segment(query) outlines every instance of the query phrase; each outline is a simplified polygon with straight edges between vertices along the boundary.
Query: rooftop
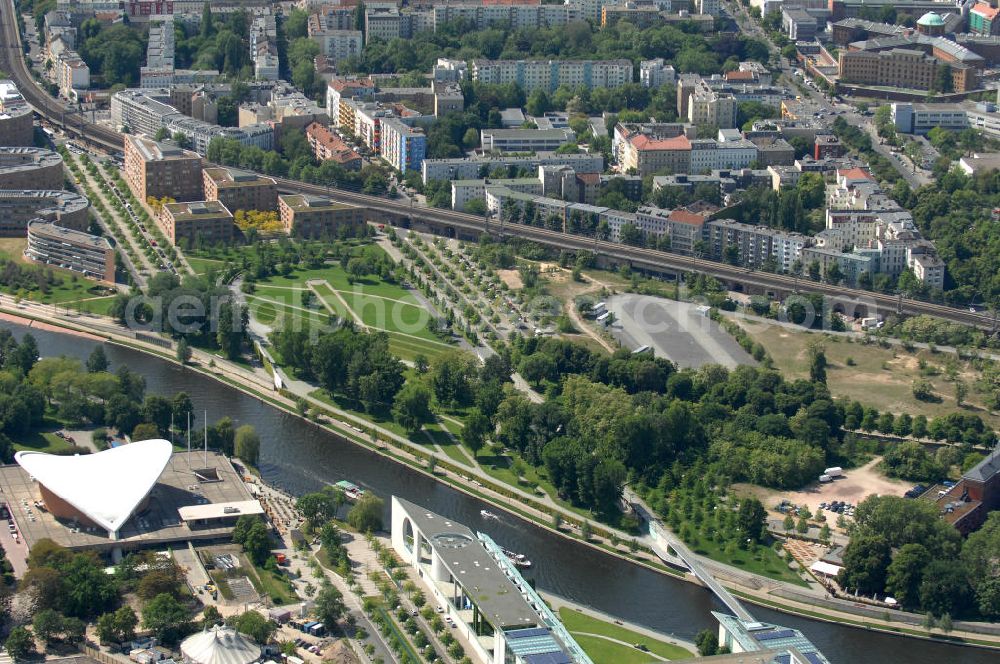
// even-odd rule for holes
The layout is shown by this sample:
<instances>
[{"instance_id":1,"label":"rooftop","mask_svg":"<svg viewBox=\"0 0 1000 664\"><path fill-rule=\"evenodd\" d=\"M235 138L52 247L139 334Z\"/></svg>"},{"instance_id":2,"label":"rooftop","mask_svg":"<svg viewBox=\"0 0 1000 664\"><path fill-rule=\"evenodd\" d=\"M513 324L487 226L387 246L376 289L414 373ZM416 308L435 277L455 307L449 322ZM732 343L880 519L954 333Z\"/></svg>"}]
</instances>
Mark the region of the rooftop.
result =
<instances>
[{"instance_id":1,"label":"rooftop","mask_svg":"<svg viewBox=\"0 0 1000 664\"><path fill-rule=\"evenodd\" d=\"M457 584L461 585L477 606L482 616L496 628L528 628L542 625L542 618L526 601L517 587L504 573L479 540L474 532L465 525L451 521L424 508L394 496L392 500L403 508L411 521L414 529L420 531L428 543L438 554Z\"/></svg>"},{"instance_id":2,"label":"rooftop","mask_svg":"<svg viewBox=\"0 0 1000 664\"><path fill-rule=\"evenodd\" d=\"M630 141L635 148L639 150L691 150L691 140L685 136L681 135L669 138L658 139L652 138L644 134L640 134L630 138Z\"/></svg>"},{"instance_id":3,"label":"rooftop","mask_svg":"<svg viewBox=\"0 0 1000 664\"><path fill-rule=\"evenodd\" d=\"M968 471L962 475L964 479L980 482L985 482L1000 473L1000 447L997 447L993 452Z\"/></svg>"},{"instance_id":4,"label":"rooftop","mask_svg":"<svg viewBox=\"0 0 1000 664\"><path fill-rule=\"evenodd\" d=\"M928 12L921 17L917 22L918 25L923 26L943 27L945 23L941 15L935 12Z\"/></svg>"},{"instance_id":5,"label":"rooftop","mask_svg":"<svg viewBox=\"0 0 1000 664\"><path fill-rule=\"evenodd\" d=\"M829 660L799 631L764 622L747 622L730 615L713 611L713 615L745 652L755 652L765 650L782 650L795 649L811 664L830 664Z\"/></svg>"},{"instance_id":6,"label":"rooftop","mask_svg":"<svg viewBox=\"0 0 1000 664\"><path fill-rule=\"evenodd\" d=\"M984 3L977 3L971 10L971 12L975 13L989 20L995 19L1000 11L1000 10ZM931 14L928 14L921 18L920 25L926 17ZM937 23L932 25L938 25Z\"/></svg>"},{"instance_id":7,"label":"rooftop","mask_svg":"<svg viewBox=\"0 0 1000 664\"><path fill-rule=\"evenodd\" d=\"M575 135L573 131L566 128L544 129L532 129L512 128L508 129L498 128L487 128L482 130L482 135L488 135L498 138L519 138L523 137L544 138L556 138L560 139L571 138Z\"/></svg>"},{"instance_id":8,"label":"rooftop","mask_svg":"<svg viewBox=\"0 0 1000 664\"><path fill-rule=\"evenodd\" d=\"M205 168L203 172L208 177L220 187L230 187L249 186L265 184L275 185L275 179L256 173L223 167L214 167L212 168Z\"/></svg>"},{"instance_id":9,"label":"rooftop","mask_svg":"<svg viewBox=\"0 0 1000 664\"><path fill-rule=\"evenodd\" d=\"M76 192L53 190L0 190L0 207L9 204L20 205L26 199L34 200L37 204L36 213L41 216L64 214L78 211L89 207L89 200Z\"/></svg>"},{"instance_id":10,"label":"rooftop","mask_svg":"<svg viewBox=\"0 0 1000 664\"><path fill-rule=\"evenodd\" d=\"M328 198L303 194L294 194L292 195L279 195L279 201L284 203L293 210L308 209L314 210L323 209L347 209L355 206L335 201Z\"/></svg>"},{"instance_id":11,"label":"rooftop","mask_svg":"<svg viewBox=\"0 0 1000 664\"><path fill-rule=\"evenodd\" d=\"M171 442L160 439L153 439L109 449L91 455L75 456L63 456L31 451L20 451L15 454L15 460L40 485L96 524L107 530L113 539L117 539L117 533L153 488L170 460L172 449Z\"/></svg>"},{"instance_id":12,"label":"rooftop","mask_svg":"<svg viewBox=\"0 0 1000 664\"><path fill-rule=\"evenodd\" d=\"M185 202L169 203L164 206L164 210L170 213L174 220L195 220L205 217L212 217L225 216L232 217L231 213L221 201L195 201L193 202Z\"/></svg>"},{"instance_id":13,"label":"rooftop","mask_svg":"<svg viewBox=\"0 0 1000 664\"><path fill-rule=\"evenodd\" d=\"M160 142L140 136L132 135L126 135L126 139L141 155L145 161L164 161L188 159L196 159L200 161L201 157L197 153L186 150L171 142Z\"/></svg>"},{"instance_id":14,"label":"rooftop","mask_svg":"<svg viewBox=\"0 0 1000 664\"><path fill-rule=\"evenodd\" d=\"M110 548L123 541L136 545L155 545L190 540L193 527L181 522L178 509L186 506L214 503L232 503L251 500L251 494L227 458L213 452L192 451L168 454L168 462L148 492L149 499L143 512L125 520L119 528L119 541L111 540L105 532L58 518L51 513L34 507L34 502L41 499L39 484L32 477L33 472L16 464L0 466L0 482L18 528L29 547L40 539L48 538L60 545L71 549L100 550ZM103 473L79 483L83 486L100 485L93 492L94 496L104 494L106 485L119 489L122 483L130 482L132 474L143 474L130 464L127 471L109 482ZM197 528L199 539L229 536L232 530L232 524ZM133 443L88 456L95 459L103 454L125 450L137 444ZM88 457L61 457L72 462ZM119 510L121 506L111 505L112 509ZM104 476L103 485L98 481Z\"/></svg>"},{"instance_id":15,"label":"rooftop","mask_svg":"<svg viewBox=\"0 0 1000 664\"><path fill-rule=\"evenodd\" d=\"M60 165L63 160L59 154L51 150L32 147L0 147L0 174L21 171L29 171L40 167Z\"/></svg>"},{"instance_id":16,"label":"rooftop","mask_svg":"<svg viewBox=\"0 0 1000 664\"><path fill-rule=\"evenodd\" d=\"M106 238L64 227L48 221L34 220L29 223L28 230L29 235L51 239L100 250L110 249L110 244Z\"/></svg>"}]
</instances>

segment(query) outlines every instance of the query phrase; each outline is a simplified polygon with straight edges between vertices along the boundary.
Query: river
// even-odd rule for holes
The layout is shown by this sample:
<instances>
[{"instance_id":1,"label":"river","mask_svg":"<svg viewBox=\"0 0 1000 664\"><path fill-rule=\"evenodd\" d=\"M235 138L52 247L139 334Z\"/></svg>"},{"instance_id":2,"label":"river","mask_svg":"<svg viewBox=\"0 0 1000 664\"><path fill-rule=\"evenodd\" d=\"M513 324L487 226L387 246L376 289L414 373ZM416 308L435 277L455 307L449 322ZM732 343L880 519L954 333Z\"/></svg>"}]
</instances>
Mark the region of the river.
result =
<instances>
[{"instance_id":1,"label":"river","mask_svg":"<svg viewBox=\"0 0 1000 664\"><path fill-rule=\"evenodd\" d=\"M558 536L503 512L499 521L482 519L479 512L488 505L274 408L217 381L149 355L114 345L104 346L113 371L123 364L146 377L148 392L169 396L185 390L193 401L199 419L206 408L210 422L228 415L238 424L252 424L261 436L260 471L266 480L294 494L315 490L327 484L346 478L386 498L394 494L489 534L501 545L526 554L535 564L525 575L535 580L538 588L656 630L691 640L701 629L717 627L709 611L724 609L706 589L629 563ZM912 664L996 664L1000 659L998 652L917 640L805 619L750 605L754 617L801 630L836 664L886 664L897 662ZM66 355L86 359L97 342L63 334L32 329L42 356ZM29 328L0 321L19 338Z\"/></svg>"}]
</instances>

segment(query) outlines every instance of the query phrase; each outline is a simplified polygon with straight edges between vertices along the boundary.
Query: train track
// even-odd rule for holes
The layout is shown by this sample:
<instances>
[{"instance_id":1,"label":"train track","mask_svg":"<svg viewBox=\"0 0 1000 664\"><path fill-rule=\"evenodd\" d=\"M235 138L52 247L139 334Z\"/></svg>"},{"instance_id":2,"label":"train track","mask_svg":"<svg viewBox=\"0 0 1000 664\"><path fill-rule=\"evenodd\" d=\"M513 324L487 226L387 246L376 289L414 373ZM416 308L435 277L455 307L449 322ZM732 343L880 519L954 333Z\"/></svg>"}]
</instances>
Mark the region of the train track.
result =
<instances>
[{"instance_id":1,"label":"train track","mask_svg":"<svg viewBox=\"0 0 1000 664\"><path fill-rule=\"evenodd\" d=\"M849 311L853 304L860 304L867 316L877 310L915 315L925 314L992 331L996 330L996 316L897 296L814 282L792 276L754 271L697 258L615 243L531 226L504 224L477 216L455 211L405 204L389 199L326 186L310 184L282 178L275 178L281 192L330 196L397 218L417 219L468 234L487 233L520 237L560 249L587 251L641 268L659 272L701 272L736 284L786 293L803 291L820 293L831 297ZM12 0L0 0L0 40L0 63L11 75L25 99L41 116L67 133L104 150L118 151L122 149L122 135L110 128L89 122L83 116L70 111L37 84L26 67Z\"/></svg>"}]
</instances>

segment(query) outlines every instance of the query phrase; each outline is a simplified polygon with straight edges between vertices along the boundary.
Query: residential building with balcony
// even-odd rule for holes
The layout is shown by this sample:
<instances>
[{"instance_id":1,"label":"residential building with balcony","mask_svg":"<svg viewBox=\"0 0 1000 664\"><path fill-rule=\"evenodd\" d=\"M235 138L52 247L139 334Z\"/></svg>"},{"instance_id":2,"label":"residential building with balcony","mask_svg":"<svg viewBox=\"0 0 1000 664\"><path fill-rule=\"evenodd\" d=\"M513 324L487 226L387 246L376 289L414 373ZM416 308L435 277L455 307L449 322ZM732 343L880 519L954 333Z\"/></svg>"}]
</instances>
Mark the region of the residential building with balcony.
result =
<instances>
[{"instance_id":1,"label":"residential building with balcony","mask_svg":"<svg viewBox=\"0 0 1000 664\"><path fill-rule=\"evenodd\" d=\"M148 198L171 198L177 201L203 200L202 181L202 159L199 154L181 148L171 142L160 142L127 133L124 137L123 176L133 194L140 200L144 201Z\"/></svg>"},{"instance_id":2,"label":"residential building with balcony","mask_svg":"<svg viewBox=\"0 0 1000 664\"><path fill-rule=\"evenodd\" d=\"M200 242L210 245L232 243L235 233L234 216L222 202L216 200L169 203L165 204L157 216L157 221L167 238L175 245L193 245Z\"/></svg>"},{"instance_id":3,"label":"residential building with balcony","mask_svg":"<svg viewBox=\"0 0 1000 664\"><path fill-rule=\"evenodd\" d=\"M277 182L272 178L255 173L224 167L213 167L203 169L203 180L205 201L219 201L229 210L234 213L240 210L273 211L277 210Z\"/></svg>"},{"instance_id":4,"label":"residential building with balcony","mask_svg":"<svg viewBox=\"0 0 1000 664\"><path fill-rule=\"evenodd\" d=\"M314 238L335 237L341 227L357 228L365 223L366 213L364 208L337 202L327 198L302 194L280 195L278 199L279 217L287 233L292 236Z\"/></svg>"},{"instance_id":5,"label":"residential building with balcony","mask_svg":"<svg viewBox=\"0 0 1000 664\"><path fill-rule=\"evenodd\" d=\"M115 262L114 251L106 238L63 227L49 221L35 220L27 224L27 246L24 253L25 258L33 262L80 273L86 277L114 284L115 278Z\"/></svg>"}]
</instances>

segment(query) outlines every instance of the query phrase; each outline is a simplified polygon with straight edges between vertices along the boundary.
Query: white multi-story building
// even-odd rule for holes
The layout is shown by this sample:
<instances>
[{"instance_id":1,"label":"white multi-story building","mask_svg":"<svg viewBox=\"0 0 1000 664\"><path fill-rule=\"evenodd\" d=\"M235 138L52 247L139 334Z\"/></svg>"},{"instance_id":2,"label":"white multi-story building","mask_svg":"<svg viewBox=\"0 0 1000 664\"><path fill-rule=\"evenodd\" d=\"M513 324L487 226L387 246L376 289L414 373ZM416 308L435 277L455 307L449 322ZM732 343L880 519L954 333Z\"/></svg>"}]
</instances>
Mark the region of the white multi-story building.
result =
<instances>
[{"instance_id":1,"label":"white multi-story building","mask_svg":"<svg viewBox=\"0 0 1000 664\"><path fill-rule=\"evenodd\" d=\"M526 152L553 151L566 144L575 140L576 136L574 131L568 128L543 130L539 129L482 129L481 134L481 141L482 149L486 151L507 152Z\"/></svg>"},{"instance_id":2,"label":"white multi-story building","mask_svg":"<svg viewBox=\"0 0 1000 664\"><path fill-rule=\"evenodd\" d=\"M468 65L466 61L462 60L443 58L439 58L434 67L432 73L432 81L439 83L445 83L460 82L466 79L468 75Z\"/></svg>"},{"instance_id":3,"label":"white multi-story building","mask_svg":"<svg viewBox=\"0 0 1000 664\"><path fill-rule=\"evenodd\" d=\"M407 16L403 15L396 6L365 6L365 37L367 41L378 39L386 42L399 38L405 38L410 36L411 31L408 27Z\"/></svg>"},{"instance_id":4,"label":"white multi-story building","mask_svg":"<svg viewBox=\"0 0 1000 664\"><path fill-rule=\"evenodd\" d=\"M431 10L434 31L447 24L458 20L474 26L476 30L483 30L496 25L508 25L514 29L530 29L558 27L585 18L580 9L567 5L529 4L485 4L480 3L444 4L435 4Z\"/></svg>"},{"instance_id":5,"label":"white multi-story building","mask_svg":"<svg viewBox=\"0 0 1000 664\"><path fill-rule=\"evenodd\" d=\"M191 140L193 150L204 155L212 138L217 137L233 139L244 145L253 145L265 150L274 149L274 129L272 125L264 123L237 128L224 127L185 116L164 100L170 100L170 91L166 89L125 89L111 96L111 117L116 126L128 128L131 132L153 136L161 128L166 128L172 133L182 133Z\"/></svg>"},{"instance_id":6,"label":"white multi-story building","mask_svg":"<svg viewBox=\"0 0 1000 664\"><path fill-rule=\"evenodd\" d=\"M697 13L706 15L717 16L721 16L721 4L720 0L695 0L695 6Z\"/></svg>"},{"instance_id":7,"label":"white multi-story building","mask_svg":"<svg viewBox=\"0 0 1000 664\"><path fill-rule=\"evenodd\" d=\"M630 60L621 60L592 61L490 60L475 60L472 64L472 79L483 83L498 84L508 84L515 83L528 92L538 89L554 91L561 86L582 86L590 88L614 88L633 82L633 66Z\"/></svg>"},{"instance_id":8,"label":"white multi-story building","mask_svg":"<svg viewBox=\"0 0 1000 664\"><path fill-rule=\"evenodd\" d=\"M363 33L358 30L328 30L312 35L311 38L319 44L322 55L335 62L360 55L363 47Z\"/></svg>"},{"instance_id":9,"label":"white multi-story building","mask_svg":"<svg viewBox=\"0 0 1000 664\"><path fill-rule=\"evenodd\" d=\"M57 73L57 84L60 90L60 94L69 99L75 99L78 91L88 89L90 85L90 70L88 65L72 51L66 51L58 60L55 65Z\"/></svg>"},{"instance_id":10,"label":"white multi-story building","mask_svg":"<svg viewBox=\"0 0 1000 664\"><path fill-rule=\"evenodd\" d=\"M529 155L500 155L478 154L471 158L435 159L425 159L422 165L422 179L425 184L433 180L447 180L485 178L493 169L500 168L516 171L535 172L542 166L566 166L578 173L600 173L605 169L602 155L598 153L559 154L551 151L539 151Z\"/></svg>"},{"instance_id":11,"label":"white multi-story building","mask_svg":"<svg viewBox=\"0 0 1000 664\"><path fill-rule=\"evenodd\" d=\"M451 184L452 198L452 209L459 211L464 211L468 203L473 200L481 200L485 202L487 187L504 187L512 191L539 196L543 194L543 186L541 181L535 178L489 179L477 179L453 180Z\"/></svg>"},{"instance_id":12,"label":"white multi-story building","mask_svg":"<svg viewBox=\"0 0 1000 664\"><path fill-rule=\"evenodd\" d=\"M673 84L676 79L676 72L674 68L671 64L667 64L663 58L658 58L653 60L643 61L640 64L640 82L644 87L651 88L657 88L669 84Z\"/></svg>"}]
</instances>

